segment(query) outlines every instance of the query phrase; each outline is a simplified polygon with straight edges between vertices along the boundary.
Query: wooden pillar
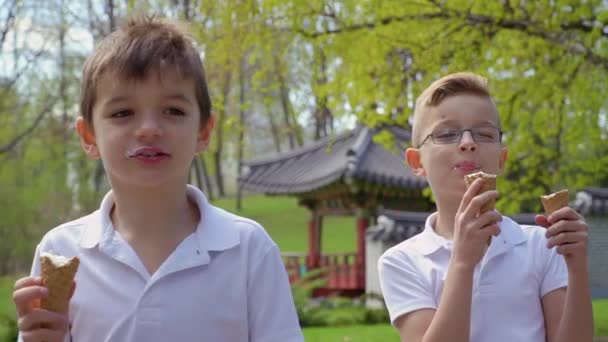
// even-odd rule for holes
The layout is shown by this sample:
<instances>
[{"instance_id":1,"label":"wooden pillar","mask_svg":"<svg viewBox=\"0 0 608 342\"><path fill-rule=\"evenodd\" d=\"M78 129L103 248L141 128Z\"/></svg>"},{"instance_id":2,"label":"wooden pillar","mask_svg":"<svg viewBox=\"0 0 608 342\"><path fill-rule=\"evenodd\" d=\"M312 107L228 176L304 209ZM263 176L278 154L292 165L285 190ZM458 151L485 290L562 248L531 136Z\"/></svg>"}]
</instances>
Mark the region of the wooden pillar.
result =
<instances>
[{"instance_id":1,"label":"wooden pillar","mask_svg":"<svg viewBox=\"0 0 608 342\"><path fill-rule=\"evenodd\" d=\"M315 211L311 211L311 215L308 224L308 234L309 242L307 264L307 269L314 269L319 267L320 262L321 240L321 229L320 225L322 221L319 214L318 215Z\"/></svg>"},{"instance_id":2,"label":"wooden pillar","mask_svg":"<svg viewBox=\"0 0 608 342\"><path fill-rule=\"evenodd\" d=\"M356 227L357 231L357 253L355 265L356 273L356 277L357 287L364 287L365 281L365 246L366 240L365 240L367 228L368 228L370 223L370 219L368 211L363 209L358 212L357 217Z\"/></svg>"}]
</instances>

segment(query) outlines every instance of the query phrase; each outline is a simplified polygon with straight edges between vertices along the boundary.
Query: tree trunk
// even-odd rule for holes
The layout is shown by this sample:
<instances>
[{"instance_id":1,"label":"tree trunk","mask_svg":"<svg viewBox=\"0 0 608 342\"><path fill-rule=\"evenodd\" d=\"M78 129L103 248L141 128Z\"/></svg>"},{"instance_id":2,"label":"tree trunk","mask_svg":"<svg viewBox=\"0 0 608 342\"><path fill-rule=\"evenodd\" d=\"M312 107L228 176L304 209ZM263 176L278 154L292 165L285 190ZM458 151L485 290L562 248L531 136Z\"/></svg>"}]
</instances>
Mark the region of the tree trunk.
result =
<instances>
[{"instance_id":1,"label":"tree trunk","mask_svg":"<svg viewBox=\"0 0 608 342\"><path fill-rule=\"evenodd\" d=\"M315 122L315 130L314 139L315 141L328 136L328 127L330 132L333 132L333 121L332 114L328 106L328 96L324 94L319 95L315 94L315 100L317 105L314 116ZM321 48L317 49L319 57L318 69L317 86L323 86L327 84L327 62L326 57Z\"/></svg>"},{"instance_id":2,"label":"tree trunk","mask_svg":"<svg viewBox=\"0 0 608 342\"><path fill-rule=\"evenodd\" d=\"M221 157L223 148L223 128L222 123L224 123L229 101L230 84L231 76L230 71L225 71L224 78L224 82L222 90L223 102L223 108L218 111L215 139L215 150L213 153L213 159L215 166L216 185L218 190L218 197L225 197L225 191L222 170L222 161Z\"/></svg>"},{"instance_id":3,"label":"tree trunk","mask_svg":"<svg viewBox=\"0 0 608 342\"><path fill-rule=\"evenodd\" d=\"M238 128L237 151L237 185L236 208L237 212L242 210L242 190L238 183L238 176L241 172L244 153L244 143L246 123L245 100L246 83L245 76L246 68L245 64L246 60L246 54L241 61L239 73L239 123Z\"/></svg>"},{"instance_id":4,"label":"tree trunk","mask_svg":"<svg viewBox=\"0 0 608 342\"><path fill-rule=\"evenodd\" d=\"M203 182L204 188L204 190L209 200L209 201L213 201L214 199L213 191L211 182L210 180L208 171L204 157L201 155L197 157L197 161L199 162L201 166L200 169L202 173L204 184Z\"/></svg>"},{"instance_id":5,"label":"tree trunk","mask_svg":"<svg viewBox=\"0 0 608 342\"><path fill-rule=\"evenodd\" d=\"M274 114L272 109L273 105L269 103L269 104L266 105L266 109L269 121L270 128L273 140L274 148L275 146L275 152L280 153L281 153L281 138L279 134L279 129L275 121Z\"/></svg>"},{"instance_id":6,"label":"tree trunk","mask_svg":"<svg viewBox=\"0 0 608 342\"><path fill-rule=\"evenodd\" d=\"M289 92L286 79L281 69L281 60L276 54L274 57L275 67L275 71L278 78L279 84L281 106L282 108L284 125L287 132L290 151L294 149L296 145L301 146L303 145L303 139L300 133L298 124L294 117L289 98Z\"/></svg>"}]
</instances>

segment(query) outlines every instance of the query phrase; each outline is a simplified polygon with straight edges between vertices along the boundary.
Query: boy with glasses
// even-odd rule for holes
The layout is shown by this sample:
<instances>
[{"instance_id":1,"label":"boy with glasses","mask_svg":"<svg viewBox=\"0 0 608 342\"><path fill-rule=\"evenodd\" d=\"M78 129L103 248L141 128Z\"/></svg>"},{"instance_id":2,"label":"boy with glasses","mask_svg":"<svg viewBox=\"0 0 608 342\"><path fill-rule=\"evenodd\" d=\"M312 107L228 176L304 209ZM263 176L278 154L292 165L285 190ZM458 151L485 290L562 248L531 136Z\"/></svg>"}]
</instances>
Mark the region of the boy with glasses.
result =
<instances>
[{"instance_id":1,"label":"boy with glasses","mask_svg":"<svg viewBox=\"0 0 608 342\"><path fill-rule=\"evenodd\" d=\"M417 100L412 131L412 148L407 149L405 157L414 174L426 177L437 203L437 212L429 216L422 233L386 251L378 262L383 295L389 310L392 324L399 330L402 340L410 342L431 341L513 342L517 341L542 342L591 341L593 333L592 313L587 264L587 226L582 217L571 208L565 207L547 216L537 214L536 223L540 226L521 226L494 210L483 212L481 208L498 197L498 191L481 191L483 180L477 179L467 190L464 177L478 171L499 175L503 170L508 151L501 143L502 135L498 111L490 95L485 79L471 73L457 73L441 78L424 91Z\"/></svg>"}]
</instances>

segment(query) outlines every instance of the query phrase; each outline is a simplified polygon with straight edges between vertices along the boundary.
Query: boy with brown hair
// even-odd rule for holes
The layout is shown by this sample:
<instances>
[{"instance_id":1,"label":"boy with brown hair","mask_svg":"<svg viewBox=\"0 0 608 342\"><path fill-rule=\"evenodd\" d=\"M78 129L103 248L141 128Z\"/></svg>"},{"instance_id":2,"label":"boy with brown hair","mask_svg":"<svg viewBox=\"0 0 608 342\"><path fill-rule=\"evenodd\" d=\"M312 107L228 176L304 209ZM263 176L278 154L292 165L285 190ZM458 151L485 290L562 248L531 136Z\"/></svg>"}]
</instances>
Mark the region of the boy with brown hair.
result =
<instances>
[{"instance_id":1,"label":"boy with brown hair","mask_svg":"<svg viewBox=\"0 0 608 342\"><path fill-rule=\"evenodd\" d=\"M593 333L591 299L588 281L587 256L588 227L581 216L569 206L548 215L536 215L536 223L541 226L521 226L495 210L483 211L481 207L499 197L497 191L481 191L484 179L476 179L467 190L464 176L481 171L498 176L503 170L508 151L501 143L502 134L499 115L484 78L470 73L457 73L438 79L417 98L412 131L412 147L406 150L405 157L414 174L426 177L437 204L437 212L430 215L422 233L386 251L378 262L382 290L393 324L399 331L402 340L410 342L452 341L493 342L509 341L544 342L591 341Z\"/></svg>"},{"instance_id":2,"label":"boy with brown hair","mask_svg":"<svg viewBox=\"0 0 608 342\"><path fill-rule=\"evenodd\" d=\"M101 41L84 65L81 92L81 115L76 124L83 150L90 158L102 160L112 190L104 198L99 209L92 214L62 225L48 232L37 247L31 276L20 279L15 283L14 300L19 318L20 340L32 341L303 341L285 269L277 246L258 223L212 206L200 190L186 183L193 157L206 149L215 123L201 59L191 39L176 25L158 19L140 17L133 19ZM41 283L39 257L47 252L80 259L75 281L75 290L69 304L58 313L40 308L39 302L48 296L48 289Z\"/></svg>"}]
</instances>

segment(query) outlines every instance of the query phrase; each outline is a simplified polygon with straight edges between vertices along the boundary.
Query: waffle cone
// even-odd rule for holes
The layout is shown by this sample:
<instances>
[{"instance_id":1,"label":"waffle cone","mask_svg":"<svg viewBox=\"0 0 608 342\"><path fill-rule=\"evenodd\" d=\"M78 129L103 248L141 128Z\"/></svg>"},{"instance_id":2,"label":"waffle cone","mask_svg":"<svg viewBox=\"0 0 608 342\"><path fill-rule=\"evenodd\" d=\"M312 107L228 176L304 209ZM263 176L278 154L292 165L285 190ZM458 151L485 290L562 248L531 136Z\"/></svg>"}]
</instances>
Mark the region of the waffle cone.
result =
<instances>
[{"instance_id":1,"label":"waffle cone","mask_svg":"<svg viewBox=\"0 0 608 342\"><path fill-rule=\"evenodd\" d=\"M43 284L48 290L48 296L41 301L41 307L44 309L57 312L63 312L67 309L71 293L72 285L75 275L79 265L79 261L78 257L73 257L66 262L58 265L53 259L53 257L48 255L41 255L41 275Z\"/></svg>"},{"instance_id":2,"label":"waffle cone","mask_svg":"<svg viewBox=\"0 0 608 342\"><path fill-rule=\"evenodd\" d=\"M547 215L549 215L560 208L565 207L569 205L569 197L568 190L564 189L552 194L543 196L540 197L542 204Z\"/></svg>"},{"instance_id":3,"label":"waffle cone","mask_svg":"<svg viewBox=\"0 0 608 342\"><path fill-rule=\"evenodd\" d=\"M497 176L493 174L489 174L482 171L465 175L465 181L467 188L477 179L480 178L484 180L480 193L492 190L496 190L496 180ZM495 209L495 199L492 199L486 203L481 207L480 211L481 213Z\"/></svg>"}]
</instances>

